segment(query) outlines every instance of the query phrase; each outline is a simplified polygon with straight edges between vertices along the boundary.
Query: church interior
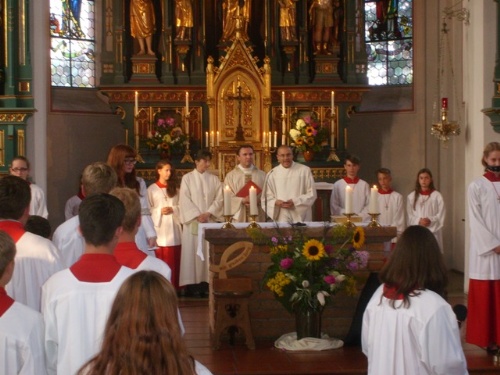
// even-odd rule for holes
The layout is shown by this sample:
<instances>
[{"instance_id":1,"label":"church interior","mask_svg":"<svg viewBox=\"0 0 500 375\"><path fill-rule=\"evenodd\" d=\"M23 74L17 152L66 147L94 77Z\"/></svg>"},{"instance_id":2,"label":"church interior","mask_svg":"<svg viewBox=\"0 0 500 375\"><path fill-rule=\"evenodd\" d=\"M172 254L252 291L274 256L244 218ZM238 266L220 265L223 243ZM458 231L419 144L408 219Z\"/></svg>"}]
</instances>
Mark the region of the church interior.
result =
<instances>
[{"instance_id":1,"label":"church interior","mask_svg":"<svg viewBox=\"0 0 500 375\"><path fill-rule=\"evenodd\" d=\"M330 0L333 26L321 27L321 9L315 9L316 0L149 0L149 14L139 21L132 16L137 0L0 0L0 153L0 175L8 174L10 160L17 155L24 155L31 161L30 178L45 191L52 229L64 221L64 202L78 191L82 169L93 161L105 161L110 147L123 142L137 149L140 159L135 168L148 183L154 180L154 165L162 156L172 159L179 176L194 169L193 154L203 148L213 153L212 170L222 179L236 164L235 151L240 144L251 144L255 150L255 165L266 172L277 165L276 150L281 145L298 146L289 135L299 120L316 123L320 130L312 161L298 151L296 157L311 168L316 182L333 182L343 176L343 157L353 153L361 159L360 177L372 185L376 182L375 171L382 166L392 171L394 189L405 196L414 189L417 171L424 167L432 170L437 189L442 193L447 212L444 233L444 255L447 267L461 277L457 287L459 301L467 291L468 240L466 189L470 181L484 172L480 160L485 143L499 141L500 79L498 31L500 16L498 1L442 0ZM323 221L329 203L319 201L315 220ZM197 313L199 300L191 305L185 301L182 310ZM196 324L190 334L192 347L197 346ZM275 372L237 372L232 368L217 373L279 373ZM168 142L159 131L168 125ZM303 368L294 373L313 373ZM325 366L316 373L329 373Z\"/></svg>"}]
</instances>

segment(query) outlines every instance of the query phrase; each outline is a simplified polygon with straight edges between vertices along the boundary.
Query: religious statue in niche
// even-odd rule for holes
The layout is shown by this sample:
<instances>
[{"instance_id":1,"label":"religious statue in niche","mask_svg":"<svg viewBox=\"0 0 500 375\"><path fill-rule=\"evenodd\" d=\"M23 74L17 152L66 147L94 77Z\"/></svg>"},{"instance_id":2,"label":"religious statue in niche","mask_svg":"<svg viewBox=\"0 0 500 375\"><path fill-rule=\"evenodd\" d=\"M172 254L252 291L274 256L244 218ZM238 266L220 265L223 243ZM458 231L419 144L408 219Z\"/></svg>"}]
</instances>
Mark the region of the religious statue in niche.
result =
<instances>
[{"instance_id":1,"label":"religious statue in niche","mask_svg":"<svg viewBox=\"0 0 500 375\"><path fill-rule=\"evenodd\" d=\"M312 31L312 37L314 50L314 54L332 54L331 46L338 47L340 43L340 34L342 11L342 6L340 0L313 0L309 9L310 22Z\"/></svg>"},{"instance_id":2,"label":"religious statue in niche","mask_svg":"<svg viewBox=\"0 0 500 375\"><path fill-rule=\"evenodd\" d=\"M154 5L152 0L130 0L130 24L132 37L138 41L140 50L137 54L142 55L146 54L154 56L155 54L152 45L153 35L156 30L156 25Z\"/></svg>"},{"instance_id":3,"label":"religious statue in niche","mask_svg":"<svg viewBox=\"0 0 500 375\"><path fill-rule=\"evenodd\" d=\"M299 0L278 0L280 8L280 17L279 24L281 32L281 38L283 42L293 42L297 41L296 32L296 2Z\"/></svg>"},{"instance_id":4,"label":"religious statue in niche","mask_svg":"<svg viewBox=\"0 0 500 375\"><path fill-rule=\"evenodd\" d=\"M192 0L175 0L175 16L176 20L175 23L177 31L176 32L176 40L183 41L190 41L192 37L191 35L193 26L193 15Z\"/></svg>"},{"instance_id":5,"label":"religious statue in niche","mask_svg":"<svg viewBox=\"0 0 500 375\"><path fill-rule=\"evenodd\" d=\"M221 42L228 42L233 40L236 34L236 27L239 17L241 24L241 37L246 42L249 38L247 33L248 25L250 21L251 7L251 0L223 0L222 5L223 29L221 40Z\"/></svg>"}]
</instances>

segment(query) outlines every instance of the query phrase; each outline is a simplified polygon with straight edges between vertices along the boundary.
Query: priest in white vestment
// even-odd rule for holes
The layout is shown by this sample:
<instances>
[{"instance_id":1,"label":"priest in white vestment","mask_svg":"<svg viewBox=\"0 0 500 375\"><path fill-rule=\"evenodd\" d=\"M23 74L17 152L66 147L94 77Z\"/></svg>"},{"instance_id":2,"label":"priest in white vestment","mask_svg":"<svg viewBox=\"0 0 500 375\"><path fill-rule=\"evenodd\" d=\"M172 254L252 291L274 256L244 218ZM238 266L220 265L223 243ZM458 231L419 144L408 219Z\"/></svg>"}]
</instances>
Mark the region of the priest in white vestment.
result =
<instances>
[{"instance_id":1,"label":"priest in white vestment","mask_svg":"<svg viewBox=\"0 0 500 375\"><path fill-rule=\"evenodd\" d=\"M209 267L206 240L203 246L205 255L204 260L197 256L197 247L198 223L204 223L213 222L221 216L223 204L222 185L218 177L208 171L211 163L211 152L200 150L197 155L195 161L196 166L194 170L184 175L181 182L179 196L180 218L183 225L182 242L181 263L179 281L179 286L197 284L204 282L208 282L208 269Z\"/></svg>"},{"instance_id":2,"label":"priest in white vestment","mask_svg":"<svg viewBox=\"0 0 500 375\"><path fill-rule=\"evenodd\" d=\"M289 146L280 146L277 151L277 156L279 165L271 170L267 175L261 199L261 203L266 213L273 221L290 223L312 221L312 207L317 197L317 193L314 184L314 179L310 168L304 165L294 162L292 151Z\"/></svg>"},{"instance_id":3,"label":"priest in white vestment","mask_svg":"<svg viewBox=\"0 0 500 375\"><path fill-rule=\"evenodd\" d=\"M263 187L266 175L264 171L258 169L254 164L254 151L253 146L248 144L240 146L237 151L237 155L238 165L231 171L227 174L224 180L224 186L229 186L231 193L231 211L234 222L246 222L250 221L248 216L250 215L249 209L250 199L248 193L248 186L255 184L258 188L258 192L262 192ZM258 210L258 216L255 221L265 221L265 215L260 203L260 198L261 194L257 194Z\"/></svg>"}]
</instances>

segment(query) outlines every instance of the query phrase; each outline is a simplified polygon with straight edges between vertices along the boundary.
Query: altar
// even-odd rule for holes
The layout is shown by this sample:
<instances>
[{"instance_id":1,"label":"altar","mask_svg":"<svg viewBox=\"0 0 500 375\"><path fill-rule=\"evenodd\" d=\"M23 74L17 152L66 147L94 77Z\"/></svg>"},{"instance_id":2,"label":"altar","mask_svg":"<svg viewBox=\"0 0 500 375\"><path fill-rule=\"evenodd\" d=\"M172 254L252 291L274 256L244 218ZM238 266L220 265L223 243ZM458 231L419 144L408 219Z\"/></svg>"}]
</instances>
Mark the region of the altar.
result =
<instances>
[{"instance_id":1,"label":"altar","mask_svg":"<svg viewBox=\"0 0 500 375\"><path fill-rule=\"evenodd\" d=\"M233 270L228 271L228 277L248 277L252 279L253 287L253 294L250 298L249 309L253 335L256 340L265 339L276 339L285 333L295 331L295 320L274 297L271 291L261 284L264 274L270 263L269 250L267 246L254 245L251 253L246 261ZM357 297L351 297L341 292L335 295L327 305L322 316L322 330L331 337L343 338L347 334L357 302ZM237 223L234 229L221 229L222 223L200 225L199 232L200 241L204 239L208 241L210 245L207 253L210 263L218 264L222 254L229 245L239 241L253 241L246 230L248 223ZM377 272L383 266L385 257L383 244L396 236L396 227L371 228L365 227L366 242L363 248L369 252L370 256L367 268L357 273L359 277L359 290L363 287L364 281L370 272ZM322 238L324 222L319 222L307 223L306 235L312 238ZM260 223L264 234L271 236L276 233L276 223ZM216 274L210 273L210 299L213 278ZM213 328L213 316L209 311L209 318L211 329ZM280 223L280 228L286 230L287 223Z\"/></svg>"}]
</instances>

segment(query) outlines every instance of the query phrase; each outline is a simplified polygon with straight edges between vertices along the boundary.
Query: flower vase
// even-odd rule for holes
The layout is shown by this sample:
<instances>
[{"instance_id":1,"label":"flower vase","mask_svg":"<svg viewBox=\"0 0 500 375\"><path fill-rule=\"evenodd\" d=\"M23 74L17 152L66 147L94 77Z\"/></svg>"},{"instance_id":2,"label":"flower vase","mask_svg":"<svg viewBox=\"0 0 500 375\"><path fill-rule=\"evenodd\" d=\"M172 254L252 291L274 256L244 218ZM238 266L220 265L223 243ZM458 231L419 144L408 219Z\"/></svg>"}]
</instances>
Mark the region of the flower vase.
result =
<instances>
[{"instance_id":1,"label":"flower vase","mask_svg":"<svg viewBox=\"0 0 500 375\"><path fill-rule=\"evenodd\" d=\"M321 319L322 311L319 311L311 309L299 309L301 308L295 310L296 328L297 336L297 340L299 340L306 337L321 338Z\"/></svg>"},{"instance_id":2,"label":"flower vase","mask_svg":"<svg viewBox=\"0 0 500 375\"><path fill-rule=\"evenodd\" d=\"M311 162L314 158L314 151L310 150L305 150L303 153L303 155L305 162Z\"/></svg>"}]
</instances>

